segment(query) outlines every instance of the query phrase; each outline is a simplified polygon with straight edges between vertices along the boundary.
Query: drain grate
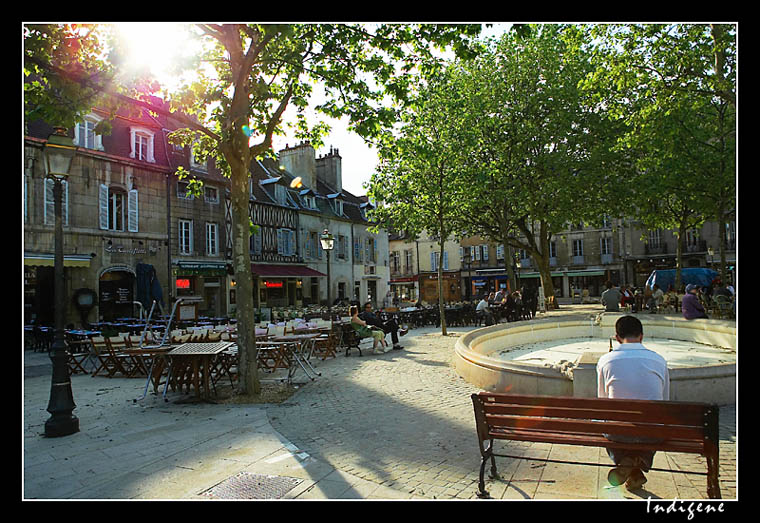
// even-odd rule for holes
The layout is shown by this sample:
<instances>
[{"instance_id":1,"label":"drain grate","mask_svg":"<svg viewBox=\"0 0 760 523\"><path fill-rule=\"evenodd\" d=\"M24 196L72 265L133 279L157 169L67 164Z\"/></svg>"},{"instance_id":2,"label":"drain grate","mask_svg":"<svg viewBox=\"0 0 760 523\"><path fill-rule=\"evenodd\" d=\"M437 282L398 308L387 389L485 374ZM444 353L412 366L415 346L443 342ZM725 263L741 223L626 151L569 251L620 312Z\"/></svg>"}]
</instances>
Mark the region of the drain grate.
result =
<instances>
[{"instance_id":1,"label":"drain grate","mask_svg":"<svg viewBox=\"0 0 760 523\"><path fill-rule=\"evenodd\" d=\"M281 476L263 475L245 472L241 472L203 492L202 495L215 499L279 499L303 481L302 479Z\"/></svg>"}]
</instances>

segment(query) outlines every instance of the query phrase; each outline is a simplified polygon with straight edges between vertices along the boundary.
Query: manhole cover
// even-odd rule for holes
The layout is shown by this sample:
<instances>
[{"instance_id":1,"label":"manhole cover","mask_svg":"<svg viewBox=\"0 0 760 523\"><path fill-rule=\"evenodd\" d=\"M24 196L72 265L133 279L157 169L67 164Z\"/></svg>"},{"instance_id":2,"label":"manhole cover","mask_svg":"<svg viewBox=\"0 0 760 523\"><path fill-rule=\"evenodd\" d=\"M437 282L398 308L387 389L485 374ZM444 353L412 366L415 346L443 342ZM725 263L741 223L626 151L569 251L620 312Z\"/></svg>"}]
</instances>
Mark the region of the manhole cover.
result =
<instances>
[{"instance_id":1,"label":"manhole cover","mask_svg":"<svg viewBox=\"0 0 760 523\"><path fill-rule=\"evenodd\" d=\"M279 499L303 481L302 479L287 477L257 474L245 472L240 472L202 493L205 496L216 499Z\"/></svg>"}]
</instances>

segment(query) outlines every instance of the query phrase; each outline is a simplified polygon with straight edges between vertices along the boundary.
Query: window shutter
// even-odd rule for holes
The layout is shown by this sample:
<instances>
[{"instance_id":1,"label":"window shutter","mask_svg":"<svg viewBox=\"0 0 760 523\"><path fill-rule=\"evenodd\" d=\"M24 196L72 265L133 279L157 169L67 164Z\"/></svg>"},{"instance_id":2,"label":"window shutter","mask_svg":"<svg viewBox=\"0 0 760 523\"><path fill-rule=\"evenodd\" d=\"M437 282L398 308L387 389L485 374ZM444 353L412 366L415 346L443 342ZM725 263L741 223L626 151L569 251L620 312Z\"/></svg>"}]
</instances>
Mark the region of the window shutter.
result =
<instances>
[{"instance_id":1,"label":"window shutter","mask_svg":"<svg viewBox=\"0 0 760 523\"><path fill-rule=\"evenodd\" d=\"M46 178L44 181L44 204L43 223L54 225L55 223L55 210L54 187L55 183L53 179ZM64 226L68 226L68 185L67 181L62 181L62 222Z\"/></svg>"},{"instance_id":2,"label":"window shutter","mask_svg":"<svg viewBox=\"0 0 760 523\"><path fill-rule=\"evenodd\" d=\"M133 189L128 192L128 228L129 232L138 232L138 222L139 224L138 215L138 190Z\"/></svg>"},{"instance_id":3,"label":"window shutter","mask_svg":"<svg viewBox=\"0 0 760 523\"><path fill-rule=\"evenodd\" d=\"M437 260L437 252L432 251L430 254L431 270L433 271L437 270L436 262Z\"/></svg>"},{"instance_id":4,"label":"window shutter","mask_svg":"<svg viewBox=\"0 0 760 523\"><path fill-rule=\"evenodd\" d=\"M68 181L62 181L62 208L63 226L69 226L68 213Z\"/></svg>"},{"instance_id":5,"label":"window shutter","mask_svg":"<svg viewBox=\"0 0 760 523\"><path fill-rule=\"evenodd\" d=\"M448 251L444 251L443 254L443 268L444 270L448 270L449 266L448 265Z\"/></svg>"},{"instance_id":6,"label":"window shutter","mask_svg":"<svg viewBox=\"0 0 760 523\"><path fill-rule=\"evenodd\" d=\"M46 224L54 224L54 199L53 188L54 184L53 180L45 178L44 181L44 205L43 222Z\"/></svg>"},{"instance_id":7,"label":"window shutter","mask_svg":"<svg viewBox=\"0 0 760 523\"><path fill-rule=\"evenodd\" d=\"M102 183L99 188L99 229L107 230L109 225L108 220L109 213L108 206L108 192L109 194L108 186Z\"/></svg>"},{"instance_id":8,"label":"window shutter","mask_svg":"<svg viewBox=\"0 0 760 523\"><path fill-rule=\"evenodd\" d=\"M484 261L488 261L488 254L489 256L488 249L488 245L486 244L484 244L480 247L482 247L482 260Z\"/></svg>"}]
</instances>

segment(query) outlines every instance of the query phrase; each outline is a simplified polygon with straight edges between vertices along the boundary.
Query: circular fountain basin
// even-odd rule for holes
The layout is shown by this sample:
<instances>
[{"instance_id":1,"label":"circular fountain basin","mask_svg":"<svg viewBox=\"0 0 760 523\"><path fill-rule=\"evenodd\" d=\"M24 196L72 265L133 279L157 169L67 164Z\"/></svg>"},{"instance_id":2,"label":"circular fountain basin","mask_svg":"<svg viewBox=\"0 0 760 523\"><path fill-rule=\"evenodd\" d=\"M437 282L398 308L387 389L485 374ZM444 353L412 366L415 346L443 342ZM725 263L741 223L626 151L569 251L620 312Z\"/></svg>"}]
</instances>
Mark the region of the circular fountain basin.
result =
<instances>
[{"instance_id":1,"label":"circular fountain basin","mask_svg":"<svg viewBox=\"0 0 760 523\"><path fill-rule=\"evenodd\" d=\"M614 347L614 325L621 313L604 313L592 318L551 319L502 324L475 330L459 338L455 346L455 366L458 373L469 382L485 390L499 392L586 397L595 397L597 392L596 362L609 348L611 338ZM670 379L670 399L674 401L693 401L722 404L736 402L736 359L737 349L736 322L724 320L688 320L675 316L639 314L644 330L644 346L664 356L668 364Z\"/></svg>"}]
</instances>

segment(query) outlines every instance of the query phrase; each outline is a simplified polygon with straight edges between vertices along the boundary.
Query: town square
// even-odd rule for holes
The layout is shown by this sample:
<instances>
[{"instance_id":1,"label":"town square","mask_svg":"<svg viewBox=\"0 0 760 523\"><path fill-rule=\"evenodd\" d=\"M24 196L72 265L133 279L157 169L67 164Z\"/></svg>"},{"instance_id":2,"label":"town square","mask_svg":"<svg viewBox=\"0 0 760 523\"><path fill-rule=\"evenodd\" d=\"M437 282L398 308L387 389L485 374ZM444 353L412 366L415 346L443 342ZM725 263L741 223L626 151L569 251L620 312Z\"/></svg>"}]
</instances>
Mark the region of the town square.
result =
<instances>
[{"instance_id":1,"label":"town square","mask_svg":"<svg viewBox=\"0 0 760 523\"><path fill-rule=\"evenodd\" d=\"M637 501L641 514L663 512L671 500L697 500L721 511L737 499L738 256L736 98L738 23L732 23L70 23L23 23L23 228L22 500L281 500L470 501L504 500Z\"/></svg>"}]
</instances>

